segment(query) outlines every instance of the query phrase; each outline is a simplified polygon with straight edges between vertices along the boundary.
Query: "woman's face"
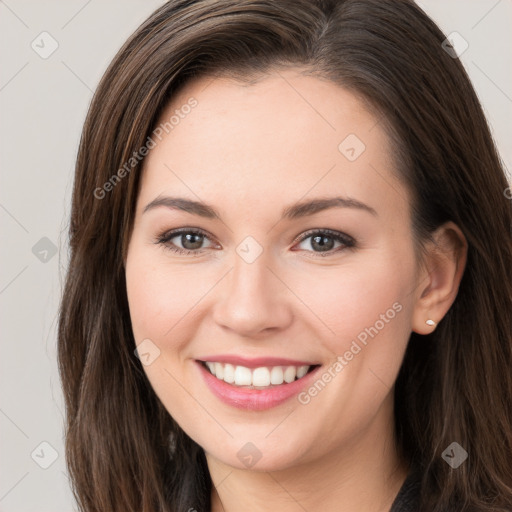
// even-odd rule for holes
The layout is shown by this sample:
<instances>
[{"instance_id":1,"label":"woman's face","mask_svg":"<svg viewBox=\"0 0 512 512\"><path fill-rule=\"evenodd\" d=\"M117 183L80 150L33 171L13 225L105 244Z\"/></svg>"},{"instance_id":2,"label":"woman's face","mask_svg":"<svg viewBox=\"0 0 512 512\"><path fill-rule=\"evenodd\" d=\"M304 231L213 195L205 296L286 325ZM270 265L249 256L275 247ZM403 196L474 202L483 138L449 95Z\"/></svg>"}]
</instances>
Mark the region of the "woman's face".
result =
<instances>
[{"instance_id":1,"label":"woman's face","mask_svg":"<svg viewBox=\"0 0 512 512\"><path fill-rule=\"evenodd\" d=\"M133 332L147 376L162 403L187 434L206 450L207 456L230 466L266 470L282 469L343 453L346 458L365 456L392 432L393 389L412 327L413 307L419 295L419 266L414 253L408 192L395 175L394 150L378 121L353 94L332 83L300 74L291 69L270 75L249 86L227 79L202 78L188 84L165 110L160 122L170 122L151 137L156 144L146 158L126 264L127 288Z\"/></svg>"}]
</instances>

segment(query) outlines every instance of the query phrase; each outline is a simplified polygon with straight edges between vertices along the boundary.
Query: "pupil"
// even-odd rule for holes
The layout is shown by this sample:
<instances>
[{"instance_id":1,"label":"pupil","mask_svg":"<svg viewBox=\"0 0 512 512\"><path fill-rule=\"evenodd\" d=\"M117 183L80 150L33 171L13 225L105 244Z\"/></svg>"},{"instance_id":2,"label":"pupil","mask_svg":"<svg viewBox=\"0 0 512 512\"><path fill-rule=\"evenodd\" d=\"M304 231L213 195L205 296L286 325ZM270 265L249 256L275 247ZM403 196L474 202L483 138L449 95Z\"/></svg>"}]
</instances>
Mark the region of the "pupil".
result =
<instances>
[{"instance_id":1,"label":"pupil","mask_svg":"<svg viewBox=\"0 0 512 512\"><path fill-rule=\"evenodd\" d=\"M312 238L312 244L313 248L315 248L315 244L319 244L316 246L318 247L320 251L327 251L333 248L334 243L331 237L327 236L323 236L317 235Z\"/></svg>"},{"instance_id":2,"label":"pupil","mask_svg":"<svg viewBox=\"0 0 512 512\"><path fill-rule=\"evenodd\" d=\"M200 248L201 245L203 240L203 235L199 234L192 233L188 233L183 235L181 240L182 244L185 249L191 249L189 250Z\"/></svg>"}]
</instances>

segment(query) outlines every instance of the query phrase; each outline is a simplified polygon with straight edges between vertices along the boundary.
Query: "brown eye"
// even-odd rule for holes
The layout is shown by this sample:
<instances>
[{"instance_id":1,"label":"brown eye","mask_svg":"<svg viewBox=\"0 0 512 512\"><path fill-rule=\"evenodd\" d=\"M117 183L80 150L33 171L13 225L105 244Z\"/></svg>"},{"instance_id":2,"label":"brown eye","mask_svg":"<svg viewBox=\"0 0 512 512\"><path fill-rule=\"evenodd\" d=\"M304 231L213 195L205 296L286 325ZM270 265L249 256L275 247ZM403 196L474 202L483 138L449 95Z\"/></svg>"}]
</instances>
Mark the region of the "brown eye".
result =
<instances>
[{"instance_id":1,"label":"brown eye","mask_svg":"<svg viewBox=\"0 0 512 512\"><path fill-rule=\"evenodd\" d=\"M329 230L317 230L303 234L298 244L305 244L301 249L311 252L319 253L323 256L326 253L336 253L346 248L355 247L355 241L352 237L340 232Z\"/></svg>"},{"instance_id":2,"label":"brown eye","mask_svg":"<svg viewBox=\"0 0 512 512\"><path fill-rule=\"evenodd\" d=\"M155 242L162 245L173 252L180 254L201 254L206 247L202 247L205 241L210 241L209 237L204 232L194 229L182 229L174 230L162 234ZM212 243L208 248L213 246Z\"/></svg>"}]
</instances>

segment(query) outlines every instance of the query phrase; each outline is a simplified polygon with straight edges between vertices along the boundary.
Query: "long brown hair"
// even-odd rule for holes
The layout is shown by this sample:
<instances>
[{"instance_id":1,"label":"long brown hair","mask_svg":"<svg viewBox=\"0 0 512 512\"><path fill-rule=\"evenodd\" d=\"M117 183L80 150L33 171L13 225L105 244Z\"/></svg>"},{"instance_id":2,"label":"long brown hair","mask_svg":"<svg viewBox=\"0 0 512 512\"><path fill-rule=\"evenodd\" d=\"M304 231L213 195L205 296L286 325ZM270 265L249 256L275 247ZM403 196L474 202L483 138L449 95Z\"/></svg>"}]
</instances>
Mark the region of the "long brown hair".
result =
<instances>
[{"instance_id":1,"label":"long brown hair","mask_svg":"<svg viewBox=\"0 0 512 512\"><path fill-rule=\"evenodd\" d=\"M131 231L143 160L125 165L147 141L162 110L176 91L193 77L218 72L243 79L286 66L300 67L350 90L372 105L397 146L397 171L408 186L414 201L414 235L421 244L440 223L451 220L461 228L469 244L467 265L455 303L433 334L425 337L412 333L395 389L396 438L401 454L422 470L420 511L512 511L512 201L506 198L507 180L481 107L462 64L441 47L446 36L411 0L170 0L143 23L118 52L97 88L84 126L76 166L70 226L70 261L60 311L58 341L59 364L67 411L66 457L74 492L82 512L210 511L211 483L203 450L174 422L153 391L134 352L135 344L130 322L123 263ZM450 468L441 454L454 441L468 451L468 459L457 469Z\"/></svg>"}]
</instances>

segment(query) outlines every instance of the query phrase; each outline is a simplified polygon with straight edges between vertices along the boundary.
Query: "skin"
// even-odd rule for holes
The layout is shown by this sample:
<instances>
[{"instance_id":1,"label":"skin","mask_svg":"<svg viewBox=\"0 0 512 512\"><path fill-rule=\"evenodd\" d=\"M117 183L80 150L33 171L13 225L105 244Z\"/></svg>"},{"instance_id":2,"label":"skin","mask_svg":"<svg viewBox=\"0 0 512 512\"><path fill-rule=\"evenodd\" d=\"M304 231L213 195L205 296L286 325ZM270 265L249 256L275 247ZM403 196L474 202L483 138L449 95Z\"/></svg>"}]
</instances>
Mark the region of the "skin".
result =
<instances>
[{"instance_id":1,"label":"skin","mask_svg":"<svg viewBox=\"0 0 512 512\"><path fill-rule=\"evenodd\" d=\"M213 482L212 511L301 511L305 510L387 512L407 475L407 467L398 454L394 440L393 389L411 331L426 335L436 328L425 323L430 318L439 323L454 301L466 261L467 243L457 226L450 222L435 231L436 244L427 245L424 261L418 261L414 248L408 190L396 176L392 145L377 120L356 96L333 83L302 74L297 67L272 72L248 86L232 79L203 77L187 84L162 114L163 121L193 97L199 102L150 152L146 158L126 262L126 279L132 326L137 345L148 338L160 349L160 356L144 368L155 393L187 434L204 448ZM371 326L397 302L402 308L307 405L293 399L266 411L242 411L218 401L200 377L194 359L217 354L287 357L307 361L317 361L328 368L338 355L343 355L362 331ZM375 209L376 215L358 208L332 208L298 219L280 219L284 207L313 198L335 196L351 197ZM154 241L168 230L182 228L199 228L208 233L197 255L179 255ZM179 196L213 205L221 217L209 219L163 206L142 212L151 201L162 195ZM337 242L327 255L309 237L300 243L296 238L312 229L329 229L350 235L357 243L352 249ZM355 161L349 161L337 148L348 134L355 134L367 147ZM248 235L254 238L264 251L253 263L247 263L235 250ZM247 468L236 454L250 440L262 457L252 468ZM183 247L181 235L167 243Z\"/></svg>"}]
</instances>

